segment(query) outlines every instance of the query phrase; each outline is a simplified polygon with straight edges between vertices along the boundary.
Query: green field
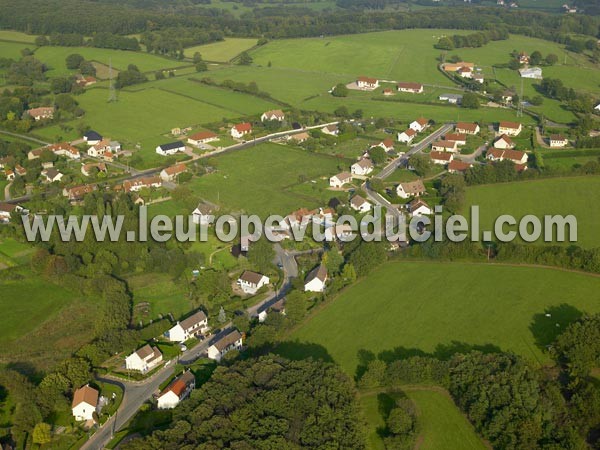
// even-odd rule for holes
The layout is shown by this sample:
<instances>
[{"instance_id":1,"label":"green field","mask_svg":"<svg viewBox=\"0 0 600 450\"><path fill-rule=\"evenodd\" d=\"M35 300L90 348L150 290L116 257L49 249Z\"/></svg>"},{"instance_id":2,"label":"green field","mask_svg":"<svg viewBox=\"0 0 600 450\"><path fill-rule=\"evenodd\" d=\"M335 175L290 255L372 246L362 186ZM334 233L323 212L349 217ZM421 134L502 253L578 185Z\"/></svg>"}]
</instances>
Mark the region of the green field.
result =
<instances>
[{"instance_id":1,"label":"green field","mask_svg":"<svg viewBox=\"0 0 600 450\"><path fill-rule=\"evenodd\" d=\"M566 316L572 319L576 310L589 313L600 312L597 293L600 288L600 278L589 275L572 273L551 269L456 263L396 262L386 264L346 291L320 311L309 318L290 338L290 343L281 347L282 354L294 357L301 357L305 348L314 348L303 344L321 345L324 351L349 374L354 374L358 363L358 352L364 349L385 358L390 351L397 357L423 351L445 358L457 350L467 350L473 346L514 352L541 363L549 363L549 357L536 343L547 343L548 335L557 332L556 322L565 325ZM543 315L550 308L554 308L550 319Z\"/></svg>"},{"instance_id":2,"label":"green field","mask_svg":"<svg viewBox=\"0 0 600 450\"><path fill-rule=\"evenodd\" d=\"M10 30L0 30L0 40L6 41L10 41L28 43L34 43L37 36L35 35L31 35L16 31ZM3 44L0 44L1 48Z\"/></svg>"},{"instance_id":3,"label":"green field","mask_svg":"<svg viewBox=\"0 0 600 450\"><path fill-rule=\"evenodd\" d=\"M194 307L186 297L187 292L183 281L178 282L174 282L171 277L166 274L161 274L151 273L132 276L127 279L128 285L133 294L134 312L134 322L141 320L146 324L150 319L154 320L158 318L159 314L164 316L171 313L176 320L190 311Z\"/></svg>"},{"instance_id":4,"label":"green field","mask_svg":"<svg viewBox=\"0 0 600 450\"><path fill-rule=\"evenodd\" d=\"M405 395L414 402L417 410L418 418L419 434L417 447L422 450L485 450L485 446L475 432L472 426L456 407L447 393L440 389L433 388L407 387L395 395ZM379 393L368 393L360 396L360 401L369 427L368 442L369 448L373 450L384 450L384 443L377 430L386 427L382 411L385 407L385 400L395 394Z\"/></svg>"},{"instance_id":5,"label":"green field","mask_svg":"<svg viewBox=\"0 0 600 450\"><path fill-rule=\"evenodd\" d=\"M600 220L600 208L598 204L600 197L600 177L588 177L558 178L532 181L469 187L467 191L467 205L480 205L481 230L492 230L494 221L499 215L508 214L514 216L517 220L525 215L532 214L539 217L549 214L567 215L572 213L577 218L578 238L577 245L588 248L600 246L600 237L596 235L598 224Z\"/></svg>"},{"instance_id":6,"label":"green field","mask_svg":"<svg viewBox=\"0 0 600 450\"><path fill-rule=\"evenodd\" d=\"M312 153L286 145L272 144L262 144L255 147L217 157L212 160L217 168L216 172L193 180L189 186L198 196L225 207L263 216L270 214L286 215L293 210L302 207L312 208L325 205L329 198L334 197L333 192L323 189L317 189L307 194L292 193L291 189L299 185L312 185L311 181L330 176L340 171L338 165L345 168L348 164L348 160Z\"/></svg>"},{"instance_id":7,"label":"green field","mask_svg":"<svg viewBox=\"0 0 600 450\"><path fill-rule=\"evenodd\" d=\"M0 41L0 57L9 58L17 60L21 58L21 51L26 48L34 49L33 45L29 45L24 43L8 42L4 42Z\"/></svg>"},{"instance_id":8,"label":"green field","mask_svg":"<svg viewBox=\"0 0 600 450\"><path fill-rule=\"evenodd\" d=\"M223 41L186 48L184 54L187 58L192 58L195 52L199 52L204 60L208 61L223 62L227 62L234 58L241 53L251 48L256 45L257 41L256 39L237 38L228 38Z\"/></svg>"}]
</instances>

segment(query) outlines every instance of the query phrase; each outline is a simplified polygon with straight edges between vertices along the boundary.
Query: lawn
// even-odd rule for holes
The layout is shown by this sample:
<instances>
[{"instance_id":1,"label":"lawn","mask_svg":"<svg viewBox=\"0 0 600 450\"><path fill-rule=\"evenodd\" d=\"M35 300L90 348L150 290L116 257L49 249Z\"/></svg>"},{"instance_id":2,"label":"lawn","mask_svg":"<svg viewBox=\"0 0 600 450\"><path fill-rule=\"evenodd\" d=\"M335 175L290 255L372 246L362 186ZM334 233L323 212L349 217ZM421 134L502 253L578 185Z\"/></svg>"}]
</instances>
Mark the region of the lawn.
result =
<instances>
[{"instance_id":1,"label":"lawn","mask_svg":"<svg viewBox=\"0 0 600 450\"><path fill-rule=\"evenodd\" d=\"M492 230L495 218L503 214L513 215L517 220L527 214L532 214L539 217L549 214L567 215L572 213L577 218L578 238L577 245L588 248L600 246L600 238L597 234L597 225L600 220L600 208L598 204L600 197L600 177L589 176L589 177L557 178L524 182L520 182L468 187L466 205L480 205L481 230Z\"/></svg>"},{"instance_id":2,"label":"lawn","mask_svg":"<svg viewBox=\"0 0 600 450\"><path fill-rule=\"evenodd\" d=\"M195 52L199 52L204 60L208 61L223 62L228 62L244 51L248 50L257 44L257 39L235 38L228 38L223 41L186 48L184 54L187 58L192 58Z\"/></svg>"},{"instance_id":3,"label":"lawn","mask_svg":"<svg viewBox=\"0 0 600 450\"><path fill-rule=\"evenodd\" d=\"M299 185L310 184L322 177L328 177L339 172L341 167L347 169L349 161L325 155L316 154L285 145L271 144L261 144L256 147L234 152L211 159L211 163L217 167L216 172L193 180L189 185L198 196L223 206L224 210L231 209L264 216L271 214L285 215L295 209L302 207L313 208L325 205L328 199L334 196L332 192L324 189L305 194L290 191Z\"/></svg>"},{"instance_id":4,"label":"lawn","mask_svg":"<svg viewBox=\"0 0 600 450\"><path fill-rule=\"evenodd\" d=\"M320 354L328 355L348 373L354 375L359 362L358 352L365 350L385 359L404 356L420 352L433 353L444 358L457 351L467 351L473 347L489 350L496 349L514 352L539 363L547 363L551 360L542 349L560 329L581 312L594 313L600 312L597 293L600 288L600 278L589 275L572 273L551 269L458 263L391 262L376 270L366 279L360 281L312 316L290 336L290 342L281 346L281 353L290 357L302 357L308 350L313 356L320 347ZM546 310L553 316L545 317Z\"/></svg>"},{"instance_id":5,"label":"lawn","mask_svg":"<svg viewBox=\"0 0 600 450\"><path fill-rule=\"evenodd\" d=\"M372 392L360 395L360 400L367 422L369 431L368 438L368 447L372 450L384 450L384 444L378 430L385 428L385 420L382 413L385 412L387 400L394 396L406 396L414 402L418 413L419 441L418 448L422 450L443 450L447 449L460 450L485 450L485 446L475 432L472 426L460 412L446 392L440 389L422 387L408 387L399 392L393 394Z\"/></svg>"}]
</instances>

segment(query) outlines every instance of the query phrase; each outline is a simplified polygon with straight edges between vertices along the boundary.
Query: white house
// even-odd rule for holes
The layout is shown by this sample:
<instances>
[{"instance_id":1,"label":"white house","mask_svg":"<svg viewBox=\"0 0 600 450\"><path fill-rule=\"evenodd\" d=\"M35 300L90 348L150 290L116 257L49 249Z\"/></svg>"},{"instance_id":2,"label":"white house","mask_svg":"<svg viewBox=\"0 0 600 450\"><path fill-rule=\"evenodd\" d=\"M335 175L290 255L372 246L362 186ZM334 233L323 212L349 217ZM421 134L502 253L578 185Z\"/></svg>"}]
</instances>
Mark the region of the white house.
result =
<instances>
[{"instance_id":1,"label":"white house","mask_svg":"<svg viewBox=\"0 0 600 450\"><path fill-rule=\"evenodd\" d=\"M183 142L179 141L169 143L160 145L156 147L156 153L164 156L173 155L179 152L185 152L185 146Z\"/></svg>"},{"instance_id":2,"label":"white house","mask_svg":"<svg viewBox=\"0 0 600 450\"><path fill-rule=\"evenodd\" d=\"M185 172L186 172L187 168L185 164L180 163L173 166L168 167L162 170L159 175L162 180L166 182L170 182L176 180L177 176Z\"/></svg>"},{"instance_id":3,"label":"white house","mask_svg":"<svg viewBox=\"0 0 600 450\"><path fill-rule=\"evenodd\" d=\"M422 117L414 121L409 124L409 127L418 133L421 132L428 127L429 121Z\"/></svg>"},{"instance_id":4,"label":"white house","mask_svg":"<svg viewBox=\"0 0 600 450\"><path fill-rule=\"evenodd\" d=\"M214 218L212 214L213 210L208 204L200 203L192 213L192 217L193 223L200 225L204 225L208 226Z\"/></svg>"},{"instance_id":5,"label":"white house","mask_svg":"<svg viewBox=\"0 0 600 450\"><path fill-rule=\"evenodd\" d=\"M24 211L24 210L21 206L8 203L0 202L0 223L9 223L11 219L12 213L20 213Z\"/></svg>"},{"instance_id":6,"label":"white house","mask_svg":"<svg viewBox=\"0 0 600 450\"><path fill-rule=\"evenodd\" d=\"M215 141L219 140L219 136L211 131L202 131L189 136L187 140L188 144L198 147L202 144L206 144Z\"/></svg>"},{"instance_id":7,"label":"white house","mask_svg":"<svg viewBox=\"0 0 600 450\"><path fill-rule=\"evenodd\" d=\"M413 128L408 128L408 129L400 133L398 133L397 138L399 142L407 143L407 144L411 142L413 140L417 133Z\"/></svg>"},{"instance_id":8,"label":"white house","mask_svg":"<svg viewBox=\"0 0 600 450\"><path fill-rule=\"evenodd\" d=\"M219 362L225 354L232 350L241 350L243 342L242 341L242 334L236 329L234 329L226 335L216 340L208 349L208 358Z\"/></svg>"},{"instance_id":9,"label":"white house","mask_svg":"<svg viewBox=\"0 0 600 450\"><path fill-rule=\"evenodd\" d=\"M405 82L400 82L397 86L398 91L403 92L413 93L417 93L418 94L423 93L423 85L419 83Z\"/></svg>"},{"instance_id":10,"label":"white house","mask_svg":"<svg viewBox=\"0 0 600 450\"><path fill-rule=\"evenodd\" d=\"M432 215L432 210L427 203L420 199L416 199L412 201L407 205L407 210L412 217L420 216L425 215Z\"/></svg>"},{"instance_id":11,"label":"white house","mask_svg":"<svg viewBox=\"0 0 600 450\"><path fill-rule=\"evenodd\" d=\"M272 111L267 111L262 114L261 116L261 120L262 122L269 121L277 121L281 122L285 119L285 115L283 111L281 110L270 110Z\"/></svg>"},{"instance_id":12,"label":"white house","mask_svg":"<svg viewBox=\"0 0 600 450\"><path fill-rule=\"evenodd\" d=\"M396 192L398 196L404 199L414 196L419 196L425 193L426 191L425 187L422 180L417 180L409 182L401 183L397 186Z\"/></svg>"},{"instance_id":13,"label":"white house","mask_svg":"<svg viewBox=\"0 0 600 450\"><path fill-rule=\"evenodd\" d=\"M453 153L458 151L457 141L442 140L441 141L437 141L433 143L432 144L432 148L431 146L432 151L445 152L451 152Z\"/></svg>"},{"instance_id":14,"label":"white house","mask_svg":"<svg viewBox=\"0 0 600 450\"><path fill-rule=\"evenodd\" d=\"M481 84L483 84L485 80L484 76L481 74L474 74L472 77L473 80Z\"/></svg>"},{"instance_id":15,"label":"white house","mask_svg":"<svg viewBox=\"0 0 600 450\"><path fill-rule=\"evenodd\" d=\"M391 151L394 149L394 142L392 138L387 138L380 142L371 146L371 148L379 147L386 151L386 152Z\"/></svg>"},{"instance_id":16,"label":"white house","mask_svg":"<svg viewBox=\"0 0 600 450\"><path fill-rule=\"evenodd\" d=\"M514 122L503 121L499 123L498 133L502 135L513 136L517 136L521 133L522 129L522 124Z\"/></svg>"},{"instance_id":17,"label":"white house","mask_svg":"<svg viewBox=\"0 0 600 450\"><path fill-rule=\"evenodd\" d=\"M72 404L72 413L76 421L82 421L95 420L94 418L98 405L99 392L88 385L85 385L74 392Z\"/></svg>"},{"instance_id":18,"label":"white house","mask_svg":"<svg viewBox=\"0 0 600 450\"><path fill-rule=\"evenodd\" d=\"M125 358L126 369L139 371L143 373L151 370L160 364L163 360L162 354L157 347L152 347L147 344Z\"/></svg>"},{"instance_id":19,"label":"white house","mask_svg":"<svg viewBox=\"0 0 600 450\"><path fill-rule=\"evenodd\" d=\"M369 174L373 171L374 167L372 161L367 158L362 158L357 162L351 165L351 174L354 175L365 176Z\"/></svg>"},{"instance_id":20,"label":"white house","mask_svg":"<svg viewBox=\"0 0 600 450\"><path fill-rule=\"evenodd\" d=\"M53 168L46 169L41 171L41 176L44 177L44 181L48 183L59 182L60 182L63 176L63 174L54 168L52 167Z\"/></svg>"},{"instance_id":21,"label":"white house","mask_svg":"<svg viewBox=\"0 0 600 450\"><path fill-rule=\"evenodd\" d=\"M538 67L530 67L528 68L524 68L519 70L520 76L523 78L538 79L542 79L543 77L542 73L542 69Z\"/></svg>"},{"instance_id":22,"label":"white house","mask_svg":"<svg viewBox=\"0 0 600 450\"><path fill-rule=\"evenodd\" d=\"M330 178L330 187L339 188L343 187L344 184L351 183L352 179L352 175L347 172L343 172L338 174L331 177Z\"/></svg>"},{"instance_id":23,"label":"white house","mask_svg":"<svg viewBox=\"0 0 600 450\"><path fill-rule=\"evenodd\" d=\"M494 148L501 149L511 149L515 148L516 144L506 135L502 135L493 144Z\"/></svg>"},{"instance_id":24,"label":"white house","mask_svg":"<svg viewBox=\"0 0 600 450\"><path fill-rule=\"evenodd\" d=\"M143 189L148 188L157 188L162 186L162 179L158 176L152 176L148 177L143 177L130 180L126 180L123 184L123 189L127 192L137 192Z\"/></svg>"},{"instance_id":25,"label":"white house","mask_svg":"<svg viewBox=\"0 0 600 450\"><path fill-rule=\"evenodd\" d=\"M463 96L462 94L458 94L446 93L447 94L442 94L437 98L441 101L445 101L451 104L461 104L462 102Z\"/></svg>"},{"instance_id":26,"label":"white house","mask_svg":"<svg viewBox=\"0 0 600 450\"><path fill-rule=\"evenodd\" d=\"M195 389L195 376L189 369L180 376L174 379L160 394L157 400L157 405L158 409L170 409L174 408L184 399L189 396L192 390Z\"/></svg>"},{"instance_id":27,"label":"white house","mask_svg":"<svg viewBox=\"0 0 600 450\"><path fill-rule=\"evenodd\" d=\"M555 148L560 147L564 147L568 145L568 140L565 136L558 134L554 134L552 135L551 135L549 140L550 146Z\"/></svg>"},{"instance_id":28,"label":"white house","mask_svg":"<svg viewBox=\"0 0 600 450\"><path fill-rule=\"evenodd\" d=\"M486 158L491 161L500 161L509 160L518 165L523 165L528 161L528 157L527 153L515 150L509 149L504 150L495 148L493 149L489 149L486 154Z\"/></svg>"},{"instance_id":29,"label":"white house","mask_svg":"<svg viewBox=\"0 0 600 450\"><path fill-rule=\"evenodd\" d=\"M248 134L252 133L252 126L249 122L245 122L243 123L237 124L232 127L230 131L231 136L234 138L239 139Z\"/></svg>"},{"instance_id":30,"label":"white house","mask_svg":"<svg viewBox=\"0 0 600 450\"><path fill-rule=\"evenodd\" d=\"M253 295L262 287L269 284L270 278L262 274L246 270L245 270L239 278L238 277L237 283L245 294Z\"/></svg>"},{"instance_id":31,"label":"white house","mask_svg":"<svg viewBox=\"0 0 600 450\"><path fill-rule=\"evenodd\" d=\"M200 333L203 334L209 329L207 316L203 311L199 311L191 316L179 322L166 332L166 337L173 342L184 342Z\"/></svg>"},{"instance_id":32,"label":"white house","mask_svg":"<svg viewBox=\"0 0 600 450\"><path fill-rule=\"evenodd\" d=\"M92 130L90 130L83 135L83 138L86 143L90 145L94 145L98 143L103 140L103 137L98 133Z\"/></svg>"},{"instance_id":33,"label":"white house","mask_svg":"<svg viewBox=\"0 0 600 450\"><path fill-rule=\"evenodd\" d=\"M356 82L356 85L361 89L369 90L373 90L379 87L379 83L378 79L364 76L359 76Z\"/></svg>"},{"instance_id":34,"label":"white house","mask_svg":"<svg viewBox=\"0 0 600 450\"><path fill-rule=\"evenodd\" d=\"M330 125L326 126L321 129L321 132L327 135L336 136L339 134L339 130L337 126L338 125L333 124L335 125Z\"/></svg>"},{"instance_id":35,"label":"white house","mask_svg":"<svg viewBox=\"0 0 600 450\"><path fill-rule=\"evenodd\" d=\"M473 69L465 66L466 67L462 67L457 70L456 73L463 78L466 78L471 79L473 76Z\"/></svg>"},{"instance_id":36,"label":"white house","mask_svg":"<svg viewBox=\"0 0 600 450\"><path fill-rule=\"evenodd\" d=\"M599 111L600 113L600 102L599 104L595 106L594 110L597 111Z\"/></svg>"},{"instance_id":37,"label":"white house","mask_svg":"<svg viewBox=\"0 0 600 450\"><path fill-rule=\"evenodd\" d=\"M476 123L462 122L458 122L455 127L455 131L458 133L468 135L475 135L479 133L480 131L480 126Z\"/></svg>"},{"instance_id":38,"label":"white house","mask_svg":"<svg viewBox=\"0 0 600 450\"><path fill-rule=\"evenodd\" d=\"M305 292L323 292L325 288L326 282L328 278L328 274L327 269L324 264L320 264L320 265L311 271L310 271L305 280L304 287Z\"/></svg>"},{"instance_id":39,"label":"white house","mask_svg":"<svg viewBox=\"0 0 600 450\"><path fill-rule=\"evenodd\" d=\"M350 224L346 223L338 224L333 226L326 228L324 233L326 241L333 241L338 239L343 241L352 237L355 232Z\"/></svg>"},{"instance_id":40,"label":"white house","mask_svg":"<svg viewBox=\"0 0 600 450\"><path fill-rule=\"evenodd\" d=\"M54 107L40 107L36 108L30 109L27 112L28 115L36 121L47 119L52 119L54 115L55 109Z\"/></svg>"},{"instance_id":41,"label":"white house","mask_svg":"<svg viewBox=\"0 0 600 450\"><path fill-rule=\"evenodd\" d=\"M267 318L269 312L279 313L280 314L285 315L285 299L283 298L269 306L268 305L264 305L257 310L257 316L260 323L264 322Z\"/></svg>"},{"instance_id":42,"label":"white house","mask_svg":"<svg viewBox=\"0 0 600 450\"><path fill-rule=\"evenodd\" d=\"M350 204L351 208L361 213L365 213L371 210L371 205L366 199L359 195L356 195L351 199Z\"/></svg>"},{"instance_id":43,"label":"white house","mask_svg":"<svg viewBox=\"0 0 600 450\"><path fill-rule=\"evenodd\" d=\"M431 151L429 155L432 162L432 163L440 165L445 165L453 161L454 157L453 153L444 151Z\"/></svg>"}]
</instances>

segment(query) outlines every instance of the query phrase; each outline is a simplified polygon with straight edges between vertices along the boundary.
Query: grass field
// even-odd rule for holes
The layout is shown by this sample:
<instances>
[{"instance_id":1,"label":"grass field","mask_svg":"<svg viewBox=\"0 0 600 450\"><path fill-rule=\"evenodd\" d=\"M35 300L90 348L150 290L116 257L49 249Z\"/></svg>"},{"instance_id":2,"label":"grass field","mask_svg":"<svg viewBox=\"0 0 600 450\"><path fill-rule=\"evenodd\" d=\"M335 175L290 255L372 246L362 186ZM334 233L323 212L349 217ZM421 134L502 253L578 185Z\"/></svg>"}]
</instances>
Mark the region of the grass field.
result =
<instances>
[{"instance_id":1,"label":"grass field","mask_svg":"<svg viewBox=\"0 0 600 450\"><path fill-rule=\"evenodd\" d=\"M384 444L378 429L385 428L385 421L382 413L386 408L386 400L393 400L393 396L405 396L412 400L416 407L418 415L417 419L419 428L418 446L419 450L485 450L485 446L475 432L472 426L460 412L446 392L434 388L408 387L399 392L391 394L385 393L368 393L360 396L360 401L369 427L368 445L371 450L385 450Z\"/></svg>"},{"instance_id":2,"label":"grass field","mask_svg":"<svg viewBox=\"0 0 600 450\"><path fill-rule=\"evenodd\" d=\"M33 46L25 43L9 42L0 42L0 57L9 58L17 60L21 58L21 51L26 48L34 49Z\"/></svg>"},{"instance_id":3,"label":"grass field","mask_svg":"<svg viewBox=\"0 0 600 450\"><path fill-rule=\"evenodd\" d=\"M224 155L213 159L217 172L193 180L190 186L198 196L225 207L263 216L270 214L285 215L295 209L302 207L312 208L325 205L328 199L334 196L332 192L325 189L314 191L310 194L300 194L290 191L291 188L300 184L307 184L322 177L328 177L340 171L338 166L347 167L347 161L324 155L313 154L290 146L274 144L263 144L252 148Z\"/></svg>"},{"instance_id":4,"label":"grass field","mask_svg":"<svg viewBox=\"0 0 600 450\"><path fill-rule=\"evenodd\" d=\"M354 374L359 362L358 351L366 350L385 358L390 356L399 357L421 352L434 353L444 358L458 350L467 350L473 346L514 352L541 363L549 363L548 355L540 348L565 325L567 318L572 319L579 312L600 313L600 306L597 301L597 292L600 287L600 278L588 275L572 273L551 269L456 263L394 262L385 265L343 293L339 297L309 318L290 338L290 343L281 345L282 354L299 358L307 348L314 349L313 345L322 346L325 352L349 374ZM549 309L552 314L550 318L543 316Z\"/></svg>"},{"instance_id":5,"label":"grass field","mask_svg":"<svg viewBox=\"0 0 600 450\"><path fill-rule=\"evenodd\" d=\"M0 30L0 40L19 42L28 43L34 43L37 36L35 35L31 35L16 31L10 30ZM1 48L4 44L0 44Z\"/></svg>"},{"instance_id":6,"label":"grass field","mask_svg":"<svg viewBox=\"0 0 600 450\"><path fill-rule=\"evenodd\" d=\"M227 62L234 58L241 53L251 48L256 45L257 41L256 39L235 38L228 38L223 41L219 42L191 47L184 50L184 55L189 58L192 58L195 52L199 52L204 60L208 61L223 62Z\"/></svg>"},{"instance_id":7,"label":"grass field","mask_svg":"<svg viewBox=\"0 0 600 450\"><path fill-rule=\"evenodd\" d=\"M527 214L532 214L540 217L547 214L558 214L562 215L573 214L577 218L578 236L578 245L589 248L600 246L600 238L596 233L598 224L600 220L600 208L598 204L600 197L600 177L584 177L562 178L469 187L467 191L467 205L480 205L480 221L482 230L492 230L494 221L499 215L506 214L513 215L517 220Z\"/></svg>"}]
</instances>

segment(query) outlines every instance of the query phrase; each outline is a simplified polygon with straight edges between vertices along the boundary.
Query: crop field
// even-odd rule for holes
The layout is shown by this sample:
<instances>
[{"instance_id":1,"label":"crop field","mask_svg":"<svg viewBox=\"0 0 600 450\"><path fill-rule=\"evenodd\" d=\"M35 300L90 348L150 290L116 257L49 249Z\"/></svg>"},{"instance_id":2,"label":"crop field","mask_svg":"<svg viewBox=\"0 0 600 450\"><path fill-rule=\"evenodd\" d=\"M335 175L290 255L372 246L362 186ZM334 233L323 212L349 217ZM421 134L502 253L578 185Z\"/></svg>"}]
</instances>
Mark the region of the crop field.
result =
<instances>
[{"instance_id":1,"label":"crop field","mask_svg":"<svg viewBox=\"0 0 600 450\"><path fill-rule=\"evenodd\" d=\"M55 76L64 75L72 72L66 68L65 60L68 55L76 53L81 55L88 60L97 61L106 65L112 62L113 67L119 70L125 70L129 64L134 64L143 72L155 71L160 69L175 68L187 64L181 62L146 53L129 51L84 47L54 47L49 46L38 48L35 53L36 58L48 65L50 69L47 76Z\"/></svg>"},{"instance_id":2,"label":"crop field","mask_svg":"<svg viewBox=\"0 0 600 450\"><path fill-rule=\"evenodd\" d=\"M600 220L600 209L597 204L600 199L600 177L588 177L561 178L470 187L467 190L467 205L480 205L480 221L482 230L492 230L494 221L499 215L510 214L518 220L525 215L531 214L541 217L548 214L573 215L577 218L578 245L587 248L600 246L600 238L597 233L597 225Z\"/></svg>"},{"instance_id":3,"label":"crop field","mask_svg":"<svg viewBox=\"0 0 600 450\"><path fill-rule=\"evenodd\" d=\"M184 55L189 58L192 58L195 52L199 52L205 61L227 62L234 58L244 51L249 49L256 45L257 41L256 39L237 38L228 38L223 41L202 45L186 48L184 51Z\"/></svg>"},{"instance_id":4,"label":"crop field","mask_svg":"<svg viewBox=\"0 0 600 450\"><path fill-rule=\"evenodd\" d=\"M281 353L291 357L302 356L303 347L314 348L310 344L319 346L348 373L354 375L359 361L357 352L366 350L384 358L396 358L421 352L434 353L440 357L446 357L457 351L467 351L471 348L511 351L541 363L549 363L549 357L542 349L556 333L578 314L600 312L597 296L600 279L594 276L551 269L480 264L413 262L391 262L378 269L317 312L292 334L289 345L282 344ZM545 317L547 311L552 317Z\"/></svg>"},{"instance_id":5,"label":"crop field","mask_svg":"<svg viewBox=\"0 0 600 450\"><path fill-rule=\"evenodd\" d=\"M485 450L485 446L475 432L472 426L461 413L446 392L440 389L424 387L406 387L400 392L389 393L383 392L366 393L360 396L360 400L369 430L368 445L371 450L381 450L385 449L382 437L378 431L385 428L385 422L383 414L392 405L396 398L405 396L412 400L417 410L417 421L420 433L418 439L420 443L417 448L424 450L440 450L444 449L463 450Z\"/></svg>"},{"instance_id":6,"label":"crop field","mask_svg":"<svg viewBox=\"0 0 600 450\"><path fill-rule=\"evenodd\" d=\"M193 180L189 186L198 196L233 210L242 210L248 213L264 216L271 214L285 215L295 209L302 207L312 208L325 205L329 198L334 197L334 192L323 189L304 194L292 192L291 188L301 185L308 185L322 177L328 177L340 171L339 167L347 168L348 160L310 153L290 146L274 144L262 144L252 148L238 151L211 159L211 163L216 166L217 171Z\"/></svg>"}]
</instances>

